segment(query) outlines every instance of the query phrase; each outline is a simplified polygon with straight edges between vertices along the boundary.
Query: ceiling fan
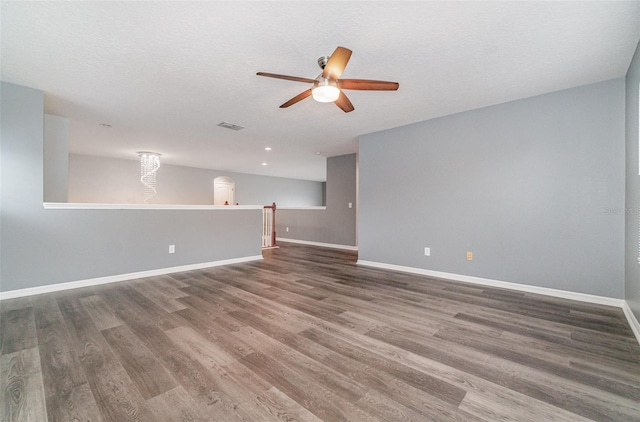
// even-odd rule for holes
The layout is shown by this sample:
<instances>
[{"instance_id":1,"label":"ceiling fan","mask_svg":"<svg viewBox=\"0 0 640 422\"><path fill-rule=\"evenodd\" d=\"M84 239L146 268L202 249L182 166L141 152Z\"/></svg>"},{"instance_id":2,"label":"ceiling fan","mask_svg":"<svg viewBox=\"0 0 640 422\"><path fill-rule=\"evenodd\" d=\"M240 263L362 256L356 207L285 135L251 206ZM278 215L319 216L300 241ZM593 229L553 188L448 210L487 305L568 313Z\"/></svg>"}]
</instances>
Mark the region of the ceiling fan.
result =
<instances>
[{"instance_id":1,"label":"ceiling fan","mask_svg":"<svg viewBox=\"0 0 640 422\"><path fill-rule=\"evenodd\" d=\"M317 78L313 79L262 72L258 72L256 75L300 82L310 83L314 86L308 89L281 105L280 108L286 108L310 96L320 102L333 102L346 113L353 111L354 107L348 97L344 94L343 90L367 90L394 91L398 89L399 84L395 82L359 79L339 79L343 72L350 58L352 51L346 48L338 46L331 56L322 56L317 60L318 64L323 71Z\"/></svg>"}]
</instances>

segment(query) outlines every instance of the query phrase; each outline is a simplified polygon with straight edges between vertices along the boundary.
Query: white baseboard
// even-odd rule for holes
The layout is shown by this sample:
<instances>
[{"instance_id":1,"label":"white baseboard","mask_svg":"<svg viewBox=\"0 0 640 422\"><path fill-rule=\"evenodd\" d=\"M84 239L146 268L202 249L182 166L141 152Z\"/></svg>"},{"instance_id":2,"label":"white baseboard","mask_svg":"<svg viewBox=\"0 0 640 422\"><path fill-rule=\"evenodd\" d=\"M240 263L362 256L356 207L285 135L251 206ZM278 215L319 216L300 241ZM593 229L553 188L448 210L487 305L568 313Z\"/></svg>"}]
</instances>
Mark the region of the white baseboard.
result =
<instances>
[{"instance_id":1,"label":"white baseboard","mask_svg":"<svg viewBox=\"0 0 640 422\"><path fill-rule=\"evenodd\" d=\"M640 343L640 322L636 318L626 301L623 301L622 308L634 334L638 342Z\"/></svg>"},{"instance_id":2,"label":"white baseboard","mask_svg":"<svg viewBox=\"0 0 640 422\"><path fill-rule=\"evenodd\" d=\"M291 239L278 237L276 241L280 241L288 243L295 243L308 245L322 247L347 250L357 251L359 247L355 246L343 245L318 242L302 240L295 239Z\"/></svg>"},{"instance_id":3,"label":"white baseboard","mask_svg":"<svg viewBox=\"0 0 640 422\"><path fill-rule=\"evenodd\" d=\"M540 287L509 282L443 272L428 270L419 268L402 266L363 260L358 260L356 264L360 265L428 276L436 278L454 280L474 284L503 288L573 300L622 308L622 309L639 345L640 343L640 324L633 313L625 300L555 289Z\"/></svg>"},{"instance_id":4,"label":"white baseboard","mask_svg":"<svg viewBox=\"0 0 640 422\"><path fill-rule=\"evenodd\" d=\"M490 279L436 271L423 269L369 261L358 260L356 264L367 266L423 275L432 277L452 280L475 284L521 291L562 298L592 303L619 307L623 307L624 300L600 296L548 288Z\"/></svg>"},{"instance_id":5,"label":"white baseboard","mask_svg":"<svg viewBox=\"0 0 640 422\"><path fill-rule=\"evenodd\" d=\"M128 280L168 274L178 272L188 271L206 268L252 261L263 259L262 255L255 255L246 257L236 258L196 264L192 264L138 272L102 277L76 281L53 284L22 289L0 292L0 300L4 300L65 290L98 285Z\"/></svg>"}]
</instances>

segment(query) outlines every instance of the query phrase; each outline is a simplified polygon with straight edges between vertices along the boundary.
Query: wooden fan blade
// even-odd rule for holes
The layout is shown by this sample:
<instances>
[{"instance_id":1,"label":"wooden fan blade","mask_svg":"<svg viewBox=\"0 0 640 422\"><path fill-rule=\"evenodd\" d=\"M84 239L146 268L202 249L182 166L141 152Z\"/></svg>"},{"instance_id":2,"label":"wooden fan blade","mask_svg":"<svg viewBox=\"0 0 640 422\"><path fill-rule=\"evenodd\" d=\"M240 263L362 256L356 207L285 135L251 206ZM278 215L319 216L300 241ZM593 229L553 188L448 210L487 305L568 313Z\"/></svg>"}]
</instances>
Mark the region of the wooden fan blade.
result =
<instances>
[{"instance_id":1,"label":"wooden fan blade","mask_svg":"<svg viewBox=\"0 0 640 422\"><path fill-rule=\"evenodd\" d=\"M399 84L395 82L381 81L375 80L353 79L343 79L338 81L338 85L340 89L355 90L385 90L394 91L399 88Z\"/></svg>"},{"instance_id":2,"label":"wooden fan blade","mask_svg":"<svg viewBox=\"0 0 640 422\"><path fill-rule=\"evenodd\" d=\"M338 79L344 71L345 68L351 56L352 51L346 48L338 46L333 53L324 68L322 77L332 79Z\"/></svg>"},{"instance_id":3,"label":"wooden fan blade","mask_svg":"<svg viewBox=\"0 0 640 422\"><path fill-rule=\"evenodd\" d=\"M256 75L261 76L274 78L294 81L301 82L309 83L313 83L316 81L313 79L306 78L284 75L261 72L257 72Z\"/></svg>"},{"instance_id":4,"label":"wooden fan blade","mask_svg":"<svg viewBox=\"0 0 640 422\"><path fill-rule=\"evenodd\" d=\"M312 93L311 89L309 89L304 91L298 95L294 97L280 106L280 108L286 108L310 96Z\"/></svg>"},{"instance_id":5,"label":"wooden fan blade","mask_svg":"<svg viewBox=\"0 0 640 422\"><path fill-rule=\"evenodd\" d=\"M342 92L341 92L339 97L338 98L335 102L336 105L340 108L346 113L350 112L354 110L354 107L351 102L346 95Z\"/></svg>"}]
</instances>

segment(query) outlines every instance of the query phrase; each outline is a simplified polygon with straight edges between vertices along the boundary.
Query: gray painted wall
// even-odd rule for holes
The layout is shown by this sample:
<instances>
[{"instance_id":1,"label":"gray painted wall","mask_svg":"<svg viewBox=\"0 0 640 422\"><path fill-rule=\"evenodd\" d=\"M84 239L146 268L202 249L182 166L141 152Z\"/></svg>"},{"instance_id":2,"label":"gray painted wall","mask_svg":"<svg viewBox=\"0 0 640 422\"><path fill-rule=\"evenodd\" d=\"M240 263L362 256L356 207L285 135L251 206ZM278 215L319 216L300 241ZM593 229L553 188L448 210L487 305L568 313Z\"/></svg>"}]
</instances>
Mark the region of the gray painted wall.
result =
<instances>
[{"instance_id":1,"label":"gray painted wall","mask_svg":"<svg viewBox=\"0 0 640 422\"><path fill-rule=\"evenodd\" d=\"M68 154L69 122L67 118L46 114L44 116L44 202L67 202L68 198L67 192L68 180Z\"/></svg>"},{"instance_id":2,"label":"gray painted wall","mask_svg":"<svg viewBox=\"0 0 640 422\"><path fill-rule=\"evenodd\" d=\"M276 213L276 238L283 238L335 244L330 235L329 226L326 209L292 210L278 209ZM343 243L347 245L352 245L355 243Z\"/></svg>"},{"instance_id":3,"label":"gray painted wall","mask_svg":"<svg viewBox=\"0 0 640 422\"><path fill-rule=\"evenodd\" d=\"M640 321L640 264L638 260L640 253L639 237L640 227L640 186L639 165L638 161L640 137L639 130L639 116L640 64L640 44L639 44L626 77L626 203L625 207L626 229L625 248L626 252L625 281L625 299L638 321Z\"/></svg>"},{"instance_id":4,"label":"gray painted wall","mask_svg":"<svg viewBox=\"0 0 640 422\"><path fill-rule=\"evenodd\" d=\"M261 255L261 210L213 211L136 210L44 210L43 205L43 92L2 82L1 111L1 152L2 190L0 196L0 226L2 230L0 241L0 291L7 291L58 283L169 267ZM168 244L176 244L176 254L168 254Z\"/></svg>"},{"instance_id":5,"label":"gray painted wall","mask_svg":"<svg viewBox=\"0 0 640 422\"><path fill-rule=\"evenodd\" d=\"M332 157L327 160L327 191L326 195L327 205L328 230L333 243L353 246L357 245L356 231L357 223L357 163L358 159L356 154L349 154L340 156ZM350 201L352 205L352 209L347 206Z\"/></svg>"},{"instance_id":6,"label":"gray painted wall","mask_svg":"<svg viewBox=\"0 0 640 422\"><path fill-rule=\"evenodd\" d=\"M162 164L157 174L157 195L153 203L162 204L191 204L196 205L213 204L213 180L219 176L227 176L233 178L236 186L235 200L242 205L266 205L274 202L282 206L318 206L323 204L322 189L322 182L256 175ZM139 181L140 169L138 161L71 154L69 158L69 202L106 203L122 203L135 204L144 202L142 185Z\"/></svg>"},{"instance_id":7,"label":"gray painted wall","mask_svg":"<svg viewBox=\"0 0 640 422\"><path fill-rule=\"evenodd\" d=\"M357 154L351 154L327 158L326 206L326 210L278 210L276 216L276 231L278 237L342 245L357 246L357 240L356 234L357 224ZM352 202L352 208L348 207L348 202ZM289 226L289 233L285 228Z\"/></svg>"},{"instance_id":8,"label":"gray painted wall","mask_svg":"<svg viewBox=\"0 0 640 422\"><path fill-rule=\"evenodd\" d=\"M617 79L444 117L360 137L360 180L359 259L617 298L624 297L624 215L610 211L624 209L624 79ZM473 251L474 261L466 261L466 251ZM424 247L431 247L431 257L424 256Z\"/></svg>"}]
</instances>

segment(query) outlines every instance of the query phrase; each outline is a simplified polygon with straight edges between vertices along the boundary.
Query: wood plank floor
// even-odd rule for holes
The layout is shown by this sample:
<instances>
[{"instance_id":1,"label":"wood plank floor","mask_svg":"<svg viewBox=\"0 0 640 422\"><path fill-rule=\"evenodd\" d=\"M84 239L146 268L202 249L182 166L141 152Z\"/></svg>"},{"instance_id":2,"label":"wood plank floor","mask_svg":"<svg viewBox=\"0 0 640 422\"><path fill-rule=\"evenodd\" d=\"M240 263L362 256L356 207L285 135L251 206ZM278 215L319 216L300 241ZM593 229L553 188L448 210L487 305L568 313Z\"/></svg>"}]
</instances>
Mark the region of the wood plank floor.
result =
<instances>
[{"instance_id":1,"label":"wood plank floor","mask_svg":"<svg viewBox=\"0 0 640 422\"><path fill-rule=\"evenodd\" d=\"M283 244L280 249L265 251L265 260L16 299L1 302L1 421L534 421L640 421L640 349L620 309L357 266L355 252Z\"/></svg>"}]
</instances>

